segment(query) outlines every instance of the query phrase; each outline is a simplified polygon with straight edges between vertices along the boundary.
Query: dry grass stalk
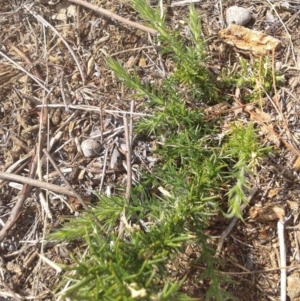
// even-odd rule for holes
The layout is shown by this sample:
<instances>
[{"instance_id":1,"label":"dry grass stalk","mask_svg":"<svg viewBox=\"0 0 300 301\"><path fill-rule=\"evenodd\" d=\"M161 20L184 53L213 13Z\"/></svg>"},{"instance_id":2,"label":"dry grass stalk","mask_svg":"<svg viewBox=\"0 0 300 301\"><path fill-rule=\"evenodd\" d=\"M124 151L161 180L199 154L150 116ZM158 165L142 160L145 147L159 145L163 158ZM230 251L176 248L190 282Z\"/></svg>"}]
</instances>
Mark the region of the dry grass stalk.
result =
<instances>
[{"instance_id":1,"label":"dry grass stalk","mask_svg":"<svg viewBox=\"0 0 300 301\"><path fill-rule=\"evenodd\" d=\"M126 184L126 188L125 197L128 205L130 201L131 196L132 180L132 170L131 161L132 153L131 155L132 149L132 137L129 135L132 134L133 129L132 128L132 120L131 120L130 124L130 128L129 129L128 122L126 114L123 118L124 126L125 130L126 152L126 165L127 171ZM119 235L120 238L123 235L124 227L126 224L126 217L125 206L120 216ZM131 111L133 111L134 105L133 101L131 104ZM131 118L132 119L132 115Z\"/></svg>"}]
</instances>

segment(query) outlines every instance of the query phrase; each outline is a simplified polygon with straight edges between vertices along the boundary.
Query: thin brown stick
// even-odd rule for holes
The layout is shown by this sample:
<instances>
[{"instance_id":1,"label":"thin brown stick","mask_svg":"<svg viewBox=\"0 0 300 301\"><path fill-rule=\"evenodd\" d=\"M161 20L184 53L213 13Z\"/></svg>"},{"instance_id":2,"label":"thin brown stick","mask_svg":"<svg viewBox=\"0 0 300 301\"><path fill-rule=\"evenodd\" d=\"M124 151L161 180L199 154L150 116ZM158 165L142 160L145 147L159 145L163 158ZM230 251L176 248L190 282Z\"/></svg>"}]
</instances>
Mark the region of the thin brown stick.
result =
<instances>
[{"instance_id":1,"label":"thin brown stick","mask_svg":"<svg viewBox=\"0 0 300 301\"><path fill-rule=\"evenodd\" d=\"M300 268L300 265L295 265L293 266L281 266L277 268L272 268L268 269L251 271L243 272L227 272L216 270L214 271L218 274L223 275L247 275L258 274L262 274L276 272L280 271L282 269L286 269L287 271L291 271ZM207 268L204 266L200 266L193 264L190 265L196 269L203 270Z\"/></svg>"},{"instance_id":2,"label":"thin brown stick","mask_svg":"<svg viewBox=\"0 0 300 301\"><path fill-rule=\"evenodd\" d=\"M89 210L89 208L79 193L76 192L76 191L69 182L64 176L59 168L55 162L52 158L50 154L48 153L46 149L43 149L44 154L45 154L53 166L59 174L65 183L76 197L79 201L85 210ZM102 228L101 224L99 220L95 215L95 214L91 212L92 216L93 215L95 223L97 224L99 228Z\"/></svg>"},{"instance_id":3,"label":"thin brown stick","mask_svg":"<svg viewBox=\"0 0 300 301\"><path fill-rule=\"evenodd\" d=\"M107 173L107 161L108 151L106 148L104 159L102 171L102 175L100 185L99 192L101 193L103 187L106 171Z\"/></svg>"},{"instance_id":4,"label":"thin brown stick","mask_svg":"<svg viewBox=\"0 0 300 301\"><path fill-rule=\"evenodd\" d=\"M24 163L17 167L15 171L16 171L16 175L17 174L23 170L27 165L28 163L25 161ZM1 179L0 184L0 191L7 183L6 181L2 181Z\"/></svg>"},{"instance_id":5,"label":"thin brown stick","mask_svg":"<svg viewBox=\"0 0 300 301\"><path fill-rule=\"evenodd\" d=\"M60 82L59 86L60 84L61 95L65 106L66 112L69 112L70 111L68 107L65 94L64 90L64 86L63 82L64 78L64 71L62 67L61 69L61 77Z\"/></svg>"},{"instance_id":6,"label":"thin brown stick","mask_svg":"<svg viewBox=\"0 0 300 301\"><path fill-rule=\"evenodd\" d=\"M0 179L6 180L9 181L13 181L18 182L43 189L49 190L59 194L62 194L73 197L76 197L76 195L65 187L45 182L40 181L26 177L17 175L10 173L4 172L0 172Z\"/></svg>"},{"instance_id":7,"label":"thin brown stick","mask_svg":"<svg viewBox=\"0 0 300 301\"><path fill-rule=\"evenodd\" d=\"M11 212L9 217L7 221L3 227L0 232L0 242L2 242L5 238L7 236L8 232L13 226L17 221L20 215L21 207L22 209L23 204L28 196L31 190L31 187L26 184L25 184L22 189L21 193L14 207Z\"/></svg>"},{"instance_id":8,"label":"thin brown stick","mask_svg":"<svg viewBox=\"0 0 300 301\"><path fill-rule=\"evenodd\" d=\"M129 128L129 132L130 144L132 147L133 131L133 116L131 113L130 117ZM135 102L133 99L131 102L130 108L130 112L133 112L135 107Z\"/></svg>"},{"instance_id":9,"label":"thin brown stick","mask_svg":"<svg viewBox=\"0 0 300 301\"><path fill-rule=\"evenodd\" d=\"M0 242L2 242L5 238L7 236L8 232L13 226L17 221L20 216L20 212L25 201L30 193L32 189L32 187L27 184L25 184L22 189L22 190L14 207L12 210L10 215L8 219L3 227L0 232ZM32 178L34 178L36 172L37 162L38 156L36 152L34 158L31 163L30 167L29 176L28 178L32 180Z\"/></svg>"},{"instance_id":10,"label":"thin brown stick","mask_svg":"<svg viewBox=\"0 0 300 301\"><path fill-rule=\"evenodd\" d=\"M116 52L109 55L111 57L113 57L117 55L129 52L133 52L135 51L147 49L154 48L154 49L159 48L159 47L155 45L150 45L152 46L145 46L141 47L133 48L128 49Z\"/></svg>"},{"instance_id":11,"label":"thin brown stick","mask_svg":"<svg viewBox=\"0 0 300 301\"><path fill-rule=\"evenodd\" d=\"M43 149L44 154L45 154L51 163L52 165L58 173L64 182L76 197L79 201L83 207L84 209L88 210L88 206L87 205L84 201L83 199L76 191L65 177L55 162L52 158L51 156L46 149Z\"/></svg>"},{"instance_id":12,"label":"thin brown stick","mask_svg":"<svg viewBox=\"0 0 300 301\"><path fill-rule=\"evenodd\" d=\"M84 6L97 12L109 18L112 18L118 21L128 25L132 27L136 28L151 34L155 34L158 33L154 29L135 22L129 20L117 15L118 14L116 14L92 4L82 0L67 0L70 2Z\"/></svg>"},{"instance_id":13,"label":"thin brown stick","mask_svg":"<svg viewBox=\"0 0 300 301\"><path fill-rule=\"evenodd\" d=\"M126 114L130 113L131 115L145 117L152 117L153 115L151 114L135 112L131 112L120 110L110 110L104 109L103 112L110 114L118 114L118 116L122 114ZM99 113L99 107L95 106L87 105L73 105L71 104L67 106L70 108L70 109L88 111L94 111L98 113ZM64 107L64 104L48 104L47 107L52 108L59 108ZM44 106L42 105L36 105L36 108L40 108Z\"/></svg>"}]
</instances>

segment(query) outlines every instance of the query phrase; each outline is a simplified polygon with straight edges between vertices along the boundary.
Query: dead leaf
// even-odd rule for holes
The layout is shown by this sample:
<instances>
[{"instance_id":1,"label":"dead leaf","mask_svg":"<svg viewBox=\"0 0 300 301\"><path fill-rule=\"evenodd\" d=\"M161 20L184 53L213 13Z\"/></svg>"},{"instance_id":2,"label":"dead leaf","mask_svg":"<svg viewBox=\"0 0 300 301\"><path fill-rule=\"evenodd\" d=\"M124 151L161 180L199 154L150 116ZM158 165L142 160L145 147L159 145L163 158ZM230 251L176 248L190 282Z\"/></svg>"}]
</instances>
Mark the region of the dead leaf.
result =
<instances>
[{"instance_id":1,"label":"dead leaf","mask_svg":"<svg viewBox=\"0 0 300 301\"><path fill-rule=\"evenodd\" d=\"M143 57L141 58L140 58L139 62L138 66L139 64L139 67L146 67L147 65L146 59Z\"/></svg>"},{"instance_id":2,"label":"dead leaf","mask_svg":"<svg viewBox=\"0 0 300 301\"><path fill-rule=\"evenodd\" d=\"M274 198L272 197L277 196L281 189L282 188L272 188L274 189L270 189L268 193L268 197L270 198Z\"/></svg>"},{"instance_id":3,"label":"dead leaf","mask_svg":"<svg viewBox=\"0 0 300 301\"><path fill-rule=\"evenodd\" d=\"M266 205L268 206L260 207L254 206L250 208L249 213L250 218L258 221L262 221L263 222L276 220L281 219L285 216L285 212L284 209L276 205Z\"/></svg>"},{"instance_id":4,"label":"dead leaf","mask_svg":"<svg viewBox=\"0 0 300 301\"><path fill-rule=\"evenodd\" d=\"M88 61L87 68L87 74L89 77L94 69L95 61L95 57L93 54Z\"/></svg>"},{"instance_id":5,"label":"dead leaf","mask_svg":"<svg viewBox=\"0 0 300 301\"><path fill-rule=\"evenodd\" d=\"M60 58L55 56L50 55L48 56L49 62L50 60L53 64L54 63L58 64L61 60Z\"/></svg>"},{"instance_id":6,"label":"dead leaf","mask_svg":"<svg viewBox=\"0 0 300 301\"><path fill-rule=\"evenodd\" d=\"M273 14L269 11L267 11L266 14L265 19L266 17L266 22L270 23L274 23L276 20Z\"/></svg>"},{"instance_id":7,"label":"dead leaf","mask_svg":"<svg viewBox=\"0 0 300 301\"><path fill-rule=\"evenodd\" d=\"M130 56L132 57L129 57L128 61L124 64L124 68L126 69L130 69L131 68L136 64L137 58L134 56Z\"/></svg>"},{"instance_id":8,"label":"dead leaf","mask_svg":"<svg viewBox=\"0 0 300 301\"><path fill-rule=\"evenodd\" d=\"M77 9L75 5L69 5L67 9L66 13L69 18L71 17L75 18L77 15Z\"/></svg>"},{"instance_id":9,"label":"dead leaf","mask_svg":"<svg viewBox=\"0 0 300 301\"><path fill-rule=\"evenodd\" d=\"M172 196L167 190L160 186L159 185L158 189L164 196L172 198Z\"/></svg>"},{"instance_id":10,"label":"dead leaf","mask_svg":"<svg viewBox=\"0 0 300 301\"><path fill-rule=\"evenodd\" d=\"M300 282L299 275L291 275L287 277L287 293L290 298L290 300L294 300L296 298L300 296Z\"/></svg>"}]
</instances>

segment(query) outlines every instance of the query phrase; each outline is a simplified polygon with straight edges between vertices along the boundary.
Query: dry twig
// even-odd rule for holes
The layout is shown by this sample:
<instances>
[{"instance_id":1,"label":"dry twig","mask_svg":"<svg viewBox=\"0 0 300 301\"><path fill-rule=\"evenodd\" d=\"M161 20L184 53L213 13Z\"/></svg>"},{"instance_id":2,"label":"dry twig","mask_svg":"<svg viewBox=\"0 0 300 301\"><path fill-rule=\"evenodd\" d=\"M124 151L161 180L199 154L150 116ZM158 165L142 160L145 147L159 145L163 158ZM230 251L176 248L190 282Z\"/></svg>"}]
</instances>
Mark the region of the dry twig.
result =
<instances>
[{"instance_id":1,"label":"dry twig","mask_svg":"<svg viewBox=\"0 0 300 301\"><path fill-rule=\"evenodd\" d=\"M88 206L87 205L84 201L83 199L76 191L65 177L62 173L61 171L46 149L43 149L44 154L45 154L51 163L52 165L58 173L64 182L80 202L84 209L88 210Z\"/></svg>"},{"instance_id":2,"label":"dry twig","mask_svg":"<svg viewBox=\"0 0 300 301\"><path fill-rule=\"evenodd\" d=\"M113 13L109 11L87 2L82 0L67 0L70 2L81 5L88 8L93 10L109 18L112 18L118 21L128 25L132 27L136 28L151 34L156 34L156 30L155 30L151 28L140 24L129 20L117 15L118 14Z\"/></svg>"},{"instance_id":3,"label":"dry twig","mask_svg":"<svg viewBox=\"0 0 300 301\"><path fill-rule=\"evenodd\" d=\"M5 172L0 172L0 179L2 179L8 181L13 181L22 183L26 185L30 185L30 186L48 190L61 194L73 197L76 197L76 195L65 187L45 182L40 181L30 178L13 174Z\"/></svg>"},{"instance_id":4,"label":"dry twig","mask_svg":"<svg viewBox=\"0 0 300 301\"><path fill-rule=\"evenodd\" d=\"M20 216L20 212L23 205L25 201L30 193L32 189L32 187L27 184L25 184L22 189L22 190L14 207L12 210L10 215L7 221L3 227L0 232L0 242L2 242L5 238L7 236L8 232L16 222ZM32 162L30 167L29 178L25 178L35 181L31 178L34 178L36 172L37 162L37 154L36 154ZM2 174L6 174L7 173L0 172ZM1 179L1 174L0 176Z\"/></svg>"},{"instance_id":5,"label":"dry twig","mask_svg":"<svg viewBox=\"0 0 300 301\"><path fill-rule=\"evenodd\" d=\"M87 205L79 193L76 192L76 191L69 182L64 176L55 162L45 148L43 151L44 153L48 158L53 166L59 174L65 183L82 205L84 209L88 210L89 209ZM94 218L94 220L100 228L102 227L100 222L97 217L93 214Z\"/></svg>"}]
</instances>

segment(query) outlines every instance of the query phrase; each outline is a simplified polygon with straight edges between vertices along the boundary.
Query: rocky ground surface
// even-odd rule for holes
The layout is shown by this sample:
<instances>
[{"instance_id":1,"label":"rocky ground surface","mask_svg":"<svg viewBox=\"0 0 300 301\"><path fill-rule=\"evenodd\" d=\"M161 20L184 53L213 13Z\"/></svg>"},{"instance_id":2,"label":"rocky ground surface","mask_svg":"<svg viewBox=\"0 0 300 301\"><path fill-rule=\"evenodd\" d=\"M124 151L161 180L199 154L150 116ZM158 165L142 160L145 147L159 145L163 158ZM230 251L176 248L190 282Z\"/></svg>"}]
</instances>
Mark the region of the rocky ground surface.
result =
<instances>
[{"instance_id":1,"label":"rocky ground surface","mask_svg":"<svg viewBox=\"0 0 300 301\"><path fill-rule=\"evenodd\" d=\"M67 1L2 0L0 12L0 171L29 178L36 174L40 181L47 181L58 187L64 186L62 178L50 163L46 169L40 167L45 158L52 158L77 191L86 196L85 203L94 202L90 195L92 190L109 194L117 193L117 188L126 175L125 157L122 151L124 144L123 114L130 111L130 102L134 92L117 81L105 62L106 56L118 59L129 72L135 69L143 81L160 82L172 71L172 64L167 57L161 57L152 35L87 8ZM276 69L285 76L285 84L277 90L277 97L270 100L263 110L252 111L248 108L233 107L235 102L228 103L223 107L207 108L213 119L222 114L225 119L246 118L260 124L263 143L275 147L275 153L253 178L255 190L244 212L244 223L238 220L221 245L220 236L232 221L220 216L209 230L216 248L224 263L222 270L238 282L226 288L239 300L279 300L279 281L280 277L277 229L277 222L284 214L291 217L286 224L287 267L295 267L288 272L288 293L291 300L300 300L299 259L299 176L300 162L299 139L300 127L299 123L300 43L299 37L300 15L300 3L293 1L260 0L254 1L195 1L195 6L201 18L203 34L207 42L208 67L213 74L220 74L225 67L233 73L240 56L250 61L257 47L266 48L268 41L260 45L252 37L240 44L239 39L249 33L224 31L229 23L233 22L267 35L280 41L277 52L269 55ZM44 190L13 178L9 179L2 174L0 182L0 296L0 300L54 300L53 289L57 283L57 272L47 261L68 263L68 245L48 243L45 239L47 233L64 223L65 217L76 216L82 205L74 194L60 191L44 194ZM169 26L185 35L188 1L173 1L164 5ZM127 0L89 0L89 2L134 22L143 24ZM135 170L151 169L151 146L146 139L135 143L133 154L136 158ZM201 300L205 292L205 285L197 280L197 267L189 268L189 273L183 289ZM179 261L183 269L187 269L188 263L187 257L198 252L189 248ZM135 121L144 113L137 104ZM232 92L232 98L239 98L239 92L237 88ZM44 146L48 145L48 155L42 152ZM236 5L245 9L236 11ZM259 40L264 37L257 34Z\"/></svg>"}]
</instances>

